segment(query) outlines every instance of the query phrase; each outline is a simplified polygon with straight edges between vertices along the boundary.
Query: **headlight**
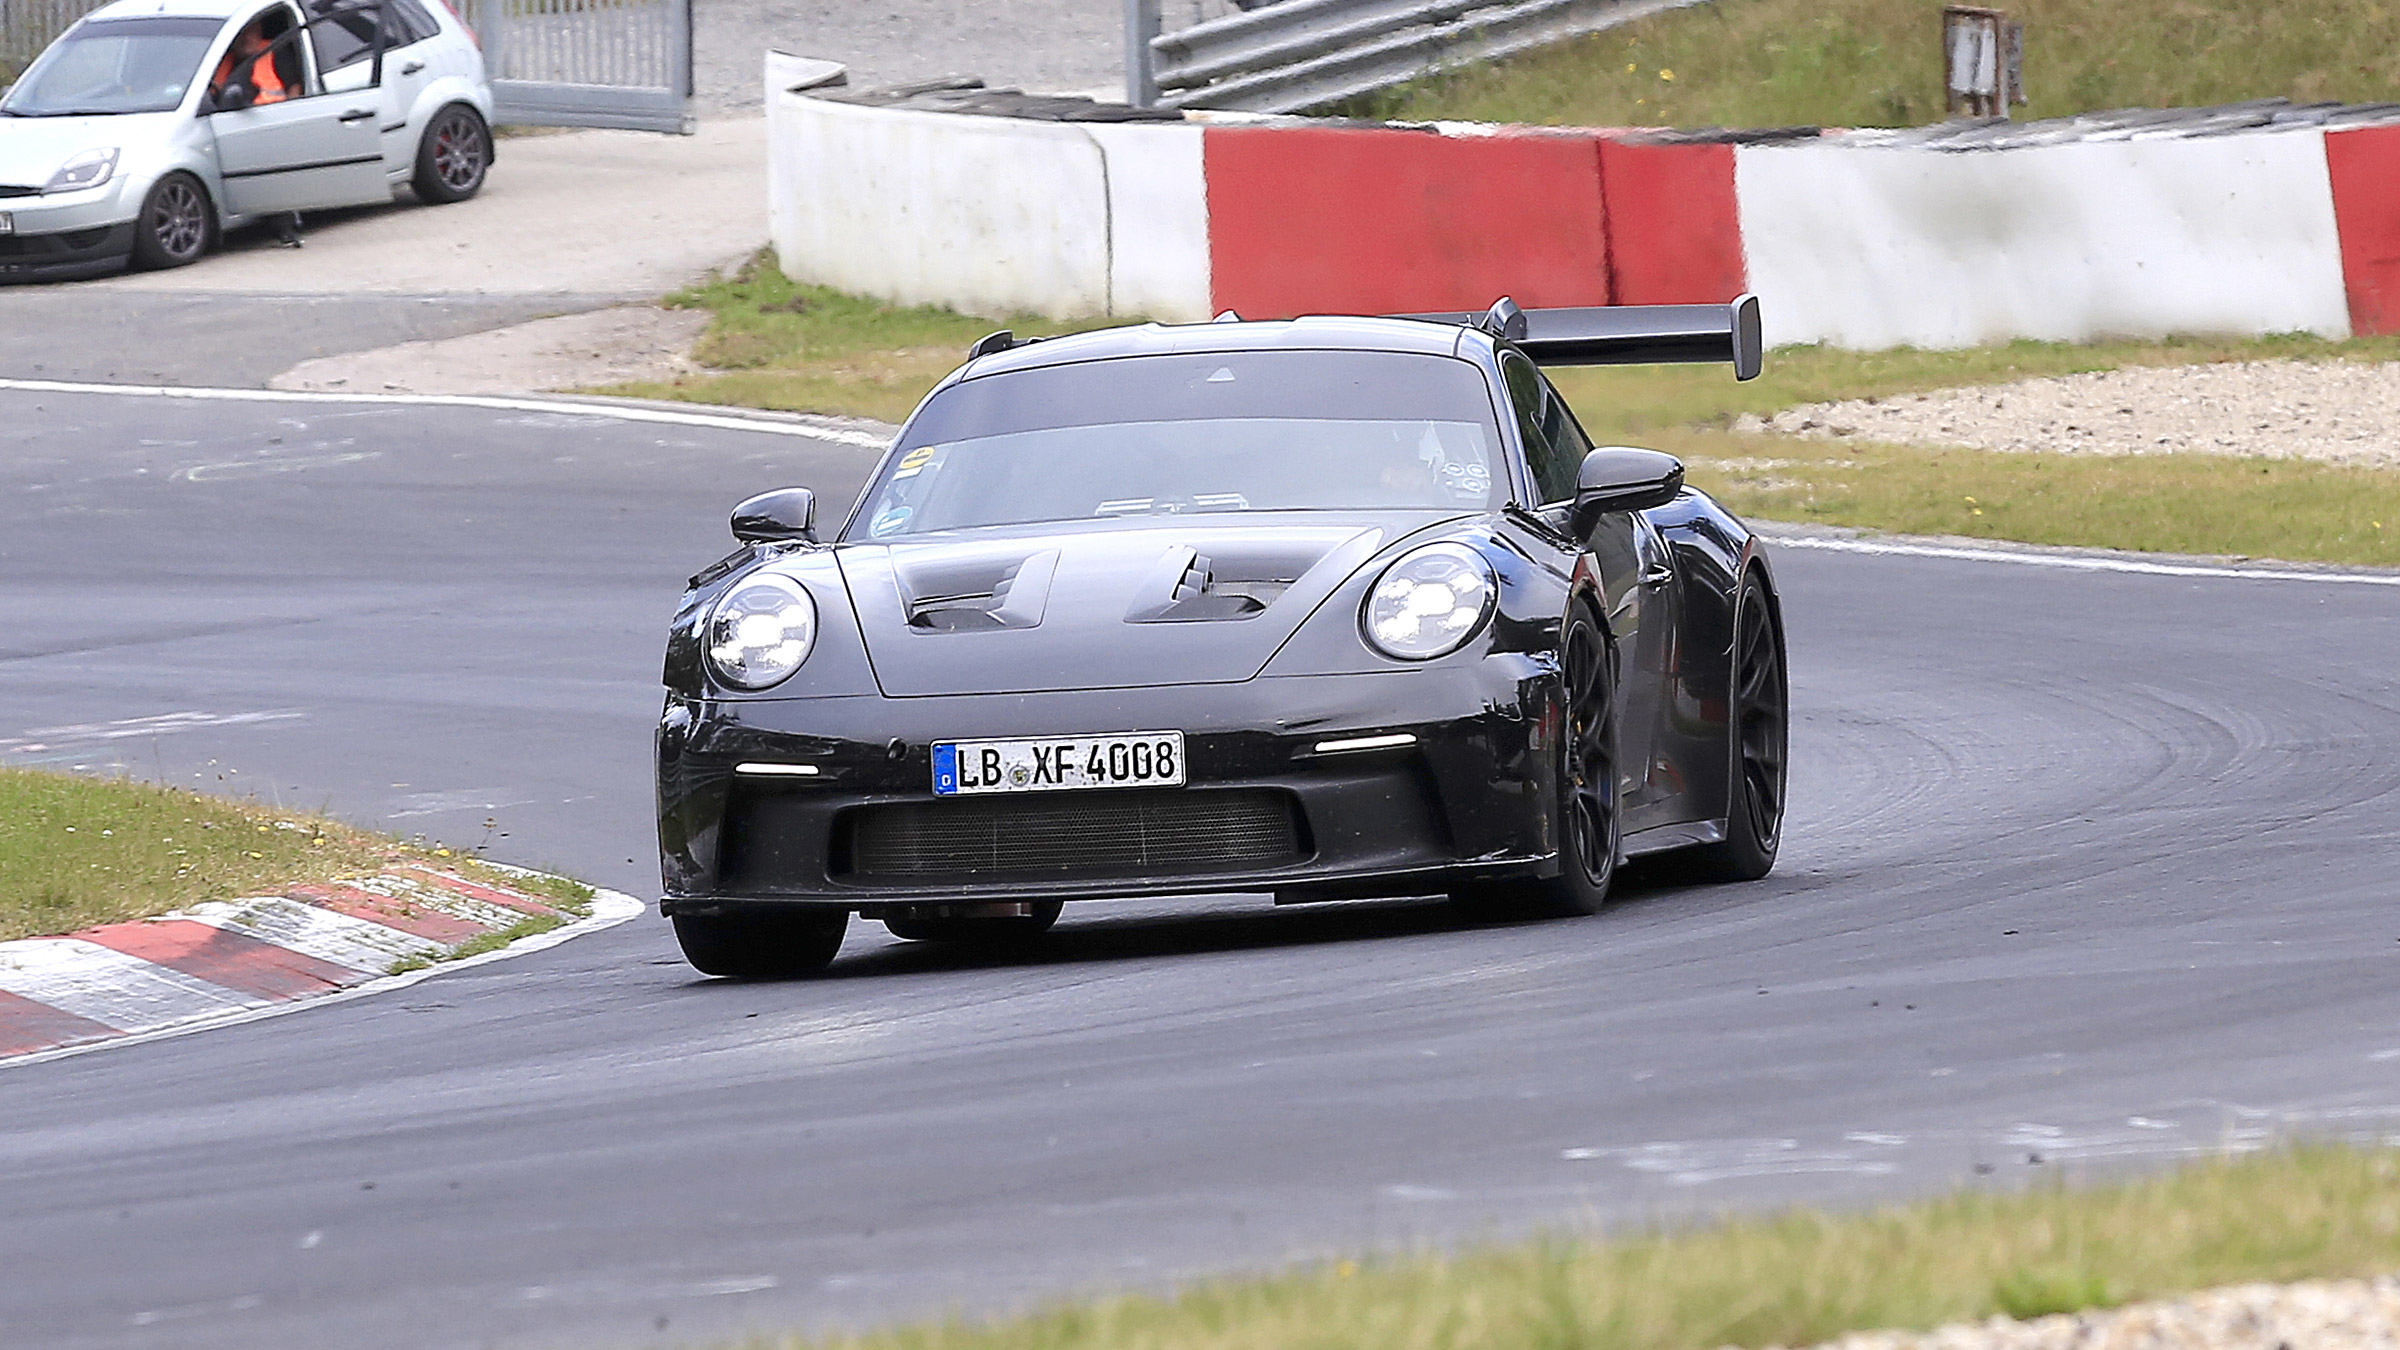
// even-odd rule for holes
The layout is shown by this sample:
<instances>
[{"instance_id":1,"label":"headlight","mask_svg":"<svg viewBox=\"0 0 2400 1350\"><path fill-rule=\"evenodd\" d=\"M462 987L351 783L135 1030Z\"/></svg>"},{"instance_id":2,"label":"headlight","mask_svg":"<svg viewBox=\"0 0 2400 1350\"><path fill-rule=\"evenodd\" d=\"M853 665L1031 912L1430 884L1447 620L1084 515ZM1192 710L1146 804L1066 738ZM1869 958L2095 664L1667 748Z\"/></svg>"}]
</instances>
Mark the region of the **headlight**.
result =
<instances>
[{"instance_id":1,"label":"headlight","mask_svg":"<svg viewBox=\"0 0 2400 1350\"><path fill-rule=\"evenodd\" d=\"M1426 545L1403 556L1387 568L1369 593L1362 616L1363 629L1370 644L1386 655L1405 660L1428 660L1460 649L1482 626L1494 608L1498 588L1492 566L1479 554L1462 544L1446 542Z\"/></svg>"},{"instance_id":2,"label":"headlight","mask_svg":"<svg viewBox=\"0 0 2400 1350\"><path fill-rule=\"evenodd\" d=\"M812 649L817 625L817 609L807 590L794 580L769 573L746 579L718 601L710 612L703 634L707 657L712 670L727 683L749 691L767 688L785 679L800 667Z\"/></svg>"},{"instance_id":3,"label":"headlight","mask_svg":"<svg viewBox=\"0 0 2400 1350\"><path fill-rule=\"evenodd\" d=\"M115 148L87 150L74 156L50 179L43 190L46 194L88 188L105 183L111 178L119 158L119 150Z\"/></svg>"}]
</instances>

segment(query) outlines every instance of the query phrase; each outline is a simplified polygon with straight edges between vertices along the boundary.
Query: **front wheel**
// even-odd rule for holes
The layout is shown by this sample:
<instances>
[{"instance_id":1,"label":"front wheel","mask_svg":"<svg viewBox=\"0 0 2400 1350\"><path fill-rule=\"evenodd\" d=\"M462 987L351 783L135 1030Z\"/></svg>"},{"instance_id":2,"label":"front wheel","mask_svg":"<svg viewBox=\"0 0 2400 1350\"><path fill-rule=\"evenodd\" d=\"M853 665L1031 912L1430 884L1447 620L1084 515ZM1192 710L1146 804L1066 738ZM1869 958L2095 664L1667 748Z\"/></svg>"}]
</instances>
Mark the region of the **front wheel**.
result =
<instances>
[{"instance_id":1,"label":"front wheel","mask_svg":"<svg viewBox=\"0 0 2400 1350\"><path fill-rule=\"evenodd\" d=\"M493 157L491 132L479 113L465 104L452 104L439 111L430 122L420 144L413 187L422 201L441 204L460 202L475 196L483 185Z\"/></svg>"},{"instance_id":2,"label":"front wheel","mask_svg":"<svg viewBox=\"0 0 2400 1350\"><path fill-rule=\"evenodd\" d=\"M1560 647L1566 711L1560 739L1558 826L1560 873L1554 878L1458 892L1453 898L1472 911L1558 916L1593 915L1605 904L1616 871L1622 842L1612 653L1599 621L1580 603L1568 617Z\"/></svg>"},{"instance_id":3,"label":"front wheel","mask_svg":"<svg viewBox=\"0 0 2400 1350\"><path fill-rule=\"evenodd\" d=\"M1728 731L1731 773L1725 841L1695 850L1693 860L1702 875L1715 880L1745 881L1765 877L1774 865L1779 845L1787 782L1788 692L1783 631L1772 598L1757 571L1746 573L1738 598Z\"/></svg>"},{"instance_id":4,"label":"front wheel","mask_svg":"<svg viewBox=\"0 0 2400 1350\"><path fill-rule=\"evenodd\" d=\"M708 916L676 915L671 922L686 960L705 975L750 979L763 979L811 975L826 968L838 953L850 918L848 911L808 911L786 914L751 914Z\"/></svg>"},{"instance_id":5,"label":"front wheel","mask_svg":"<svg viewBox=\"0 0 2400 1350\"><path fill-rule=\"evenodd\" d=\"M196 261L206 253L216 229L215 215L205 188L196 177L180 172L163 175L148 192L136 222L132 258L139 267L152 270L178 268Z\"/></svg>"}]
</instances>

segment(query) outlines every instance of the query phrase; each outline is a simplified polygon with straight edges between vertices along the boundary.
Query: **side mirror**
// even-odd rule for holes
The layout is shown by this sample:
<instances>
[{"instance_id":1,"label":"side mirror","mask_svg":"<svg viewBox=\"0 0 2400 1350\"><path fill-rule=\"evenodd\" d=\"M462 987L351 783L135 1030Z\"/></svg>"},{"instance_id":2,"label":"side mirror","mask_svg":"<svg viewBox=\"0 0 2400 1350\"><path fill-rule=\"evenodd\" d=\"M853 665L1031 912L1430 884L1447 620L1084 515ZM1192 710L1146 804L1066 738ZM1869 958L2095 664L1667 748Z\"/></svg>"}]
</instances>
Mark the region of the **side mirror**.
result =
<instances>
[{"instance_id":1,"label":"side mirror","mask_svg":"<svg viewBox=\"0 0 2400 1350\"><path fill-rule=\"evenodd\" d=\"M734 508L730 523L733 536L743 543L798 541L814 542L815 499L811 489L794 487L771 491L747 499Z\"/></svg>"},{"instance_id":2,"label":"side mirror","mask_svg":"<svg viewBox=\"0 0 2400 1350\"><path fill-rule=\"evenodd\" d=\"M215 97L214 107L216 111L237 111L249 108L255 100L256 91L246 83L237 80L230 81L219 89Z\"/></svg>"},{"instance_id":3,"label":"side mirror","mask_svg":"<svg viewBox=\"0 0 2400 1350\"><path fill-rule=\"evenodd\" d=\"M1588 532L1603 513L1649 509L1669 503L1682 491L1684 468L1677 458L1660 452L1630 447L1601 447L1588 452L1580 467L1572 523L1578 535Z\"/></svg>"}]
</instances>

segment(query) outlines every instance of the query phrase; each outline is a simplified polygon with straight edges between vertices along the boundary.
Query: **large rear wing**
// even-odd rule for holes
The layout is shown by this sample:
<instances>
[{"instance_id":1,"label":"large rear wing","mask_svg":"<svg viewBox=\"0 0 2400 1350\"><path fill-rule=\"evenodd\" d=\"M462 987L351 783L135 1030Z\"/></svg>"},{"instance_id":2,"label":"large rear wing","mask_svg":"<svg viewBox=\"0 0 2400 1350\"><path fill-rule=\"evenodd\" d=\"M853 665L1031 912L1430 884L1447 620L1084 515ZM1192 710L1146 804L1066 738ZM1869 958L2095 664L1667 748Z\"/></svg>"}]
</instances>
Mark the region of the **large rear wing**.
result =
<instances>
[{"instance_id":1,"label":"large rear wing","mask_svg":"<svg viewBox=\"0 0 2400 1350\"><path fill-rule=\"evenodd\" d=\"M1671 363L1732 363L1737 381L1755 379L1763 369L1763 340L1757 296L1745 294L1726 304L1522 309L1505 297L1483 313L1432 313L1393 316L1477 328L1513 342L1538 364L1563 366Z\"/></svg>"}]
</instances>

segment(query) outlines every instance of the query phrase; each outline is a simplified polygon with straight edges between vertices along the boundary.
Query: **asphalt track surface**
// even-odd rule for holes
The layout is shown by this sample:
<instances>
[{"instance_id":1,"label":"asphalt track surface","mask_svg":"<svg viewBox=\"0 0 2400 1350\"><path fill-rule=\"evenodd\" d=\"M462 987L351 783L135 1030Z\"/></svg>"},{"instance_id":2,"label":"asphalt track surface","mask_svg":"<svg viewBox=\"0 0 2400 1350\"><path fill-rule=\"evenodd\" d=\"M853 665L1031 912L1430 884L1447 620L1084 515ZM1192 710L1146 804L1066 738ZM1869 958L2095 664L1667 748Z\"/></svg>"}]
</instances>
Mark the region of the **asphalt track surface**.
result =
<instances>
[{"instance_id":1,"label":"asphalt track surface","mask_svg":"<svg viewBox=\"0 0 2400 1350\"><path fill-rule=\"evenodd\" d=\"M846 1326L1252 1269L1328 1254L1817 1202L1845 1204L2139 1164L2296 1133L2376 1135L2400 1119L2400 591L2391 587L2113 573L1785 548L1778 557L1791 629L1796 780L1783 866L1746 887L1641 885L1596 919L1475 928L1424 901L1276 910L1255 897L1085 907L1032 959L983 964L905 946L862 924L827 979L752 986L696 979L655 915L542 953L272 1020L0 1071L0 1337L13 1347L601 1346L700 1342L748 1328ZM839 500L862 480L868 452L781 435L524 411L0 394L0 756L241 791L468 844L491 828L494 855L654 894L646 761L660 630L684 574L721 551L723 509L750 490L802 481Z\"/></svg>"}]
</instances>

